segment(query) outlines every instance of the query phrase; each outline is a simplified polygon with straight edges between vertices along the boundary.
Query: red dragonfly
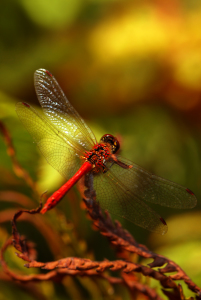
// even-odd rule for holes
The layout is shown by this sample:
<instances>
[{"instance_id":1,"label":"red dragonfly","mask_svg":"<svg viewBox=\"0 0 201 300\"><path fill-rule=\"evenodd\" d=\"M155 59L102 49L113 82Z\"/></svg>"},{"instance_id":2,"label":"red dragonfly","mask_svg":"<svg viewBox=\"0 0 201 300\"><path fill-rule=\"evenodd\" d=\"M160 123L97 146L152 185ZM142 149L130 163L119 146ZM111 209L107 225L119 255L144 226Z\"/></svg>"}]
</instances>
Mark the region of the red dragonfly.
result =
<instances>
[{"instance_id":1,"label":"red dragonfly","mask_svg":"<svg viewBox=\"0 0 201 300\"><path fill-rule=\"evenodd\" d=\"M177 208L191 208L195 206L197 201L193 192L187 188L152 174L139 166L117 154L120 147L119 141L113 136L109 134L105 134L98 143L93 133L69 102L56 80L50 72L44 69L40 69L35 72L34 78L36 94L45 114L41 115L37 112L27 103L17 103L16 108L17 113L22 122L33 137L37 145L49 164L59 172L67 181L64 185L49 198L41 211L42 214L54 207L80 178L89 172L93 174L93 185L96 192L96 199L100 204L103 209L107 209L110 213L124 218L146 229L163 234L167 232L167 225L164 219L146 204L145 201L168 207Z\"/></svg>"}]
</instances>

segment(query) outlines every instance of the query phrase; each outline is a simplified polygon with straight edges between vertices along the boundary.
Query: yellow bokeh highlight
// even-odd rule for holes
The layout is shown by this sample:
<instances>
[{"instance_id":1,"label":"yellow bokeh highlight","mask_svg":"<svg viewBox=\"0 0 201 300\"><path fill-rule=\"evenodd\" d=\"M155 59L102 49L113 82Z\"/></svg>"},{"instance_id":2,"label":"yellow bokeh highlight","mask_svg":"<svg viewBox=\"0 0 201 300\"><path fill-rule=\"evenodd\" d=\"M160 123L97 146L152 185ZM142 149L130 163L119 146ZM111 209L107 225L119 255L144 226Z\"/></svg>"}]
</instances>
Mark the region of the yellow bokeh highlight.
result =
<instances>
[{"instance_id":1,"label":"yellow bokeh highlight","mask_svg":"<svg viewBox=\"0 0 201 300\"><path fill-rule=\"evenodd\" d=\"M146 6L140 10L131 9L106 19L94 28L89 35L88 40L88 47L95 61L101 66L111 64L135 57L157 57L157 60L161 61L165 58L173 74L174 78L178 83L191 89L200 89L201 83L201 36L198 28L201 28L201 12L199 9L196 14L180 15L160 15L154 7Z\"/></svg>"},{"instance_id":2,"label":"yellow bokeh highlight","mask_svg":"<svg viewBox=\"0 0 201 300\"><path fill-rule=\"evenodd\" d=\"M152 52L160 54L160 52L165 50L168 45L169 38L163 25L156 16L154 10L150 9L147 13L137 12L133 10L115 18L110 19L103 22L92 31L89 37L88 45L95 56L98 56L102 63L108 63L108 61L118 58L136 54L146 55Z\"/></svg>"},{"instance_id":3,"label":"yellow bokeh highlight","mask_svg":"<svg viewBox=\"0 0 201 300\"><path fill-rule=\"evenodd\" d=\"M181 52L183 53L178 53L178 54L175 60L175 72L174 76L177 82L181 83L187 87L195 89L200 89L201 83L201 51L198 49L186 49L188 50Z\"/></svg>"}]
</instances>

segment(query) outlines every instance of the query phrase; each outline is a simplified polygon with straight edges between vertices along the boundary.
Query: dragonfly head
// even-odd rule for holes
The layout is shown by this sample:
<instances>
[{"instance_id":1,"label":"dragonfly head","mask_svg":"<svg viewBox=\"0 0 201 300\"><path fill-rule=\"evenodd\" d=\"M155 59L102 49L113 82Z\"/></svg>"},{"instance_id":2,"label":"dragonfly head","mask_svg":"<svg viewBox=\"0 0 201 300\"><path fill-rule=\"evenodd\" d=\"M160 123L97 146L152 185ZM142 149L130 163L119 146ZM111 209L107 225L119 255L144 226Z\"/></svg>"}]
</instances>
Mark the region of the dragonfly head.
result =
<instances>
[{"instance_id":1,"label":"dragonfly head","mask_svg":"<svg viewBox=\"0 0 201 300\"><path fill-rule=\"evenodd\" d=\"M105 143L110 145L112 154L118 153L117 152L120 148L120 144L118 140L113 135L109 134L104 134L106 135L103 135L100 141L100 142Z\"/></svg>"}]
</instances>

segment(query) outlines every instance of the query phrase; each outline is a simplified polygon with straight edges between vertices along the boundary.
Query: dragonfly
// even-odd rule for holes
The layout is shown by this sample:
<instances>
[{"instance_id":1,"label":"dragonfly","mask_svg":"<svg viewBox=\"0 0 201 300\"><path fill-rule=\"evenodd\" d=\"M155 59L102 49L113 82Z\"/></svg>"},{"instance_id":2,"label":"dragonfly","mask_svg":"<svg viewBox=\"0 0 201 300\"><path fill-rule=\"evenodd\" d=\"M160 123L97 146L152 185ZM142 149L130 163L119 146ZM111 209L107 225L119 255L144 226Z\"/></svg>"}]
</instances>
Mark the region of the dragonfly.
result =
<instances>
[{"instance_id":1,"label":"dragonfly","mask_svg":"<svg viewBox=\"0 0 201 300\"><path fill-rule=\"evenodd\" d=\"M48 198L41 211L42 214L53 208L80 179L87 174L92 175L93 179L93 185L96 195L96 199L100 204L101 208L117 216L124 218L133 223L144 228L157 233L165 234L168 228L164 219L156 212L146 202L157 204L168 207L182 209L193 208L196 204L197 200L193 192L187 188L175 183L157 176L151 173L129 160L124 158L119 155L120 147L120 143L117 138L110 134L104 134L99 143L91 130L70 103L53 75L48 70L42 69L37 69L34 75L34 83L37 96L44 113L40 114L28 104L23 102L16 103L16 111L23 124L32 136L40 151L50 165L54 168L68 181Z\"/></svg>"}]
</instances>

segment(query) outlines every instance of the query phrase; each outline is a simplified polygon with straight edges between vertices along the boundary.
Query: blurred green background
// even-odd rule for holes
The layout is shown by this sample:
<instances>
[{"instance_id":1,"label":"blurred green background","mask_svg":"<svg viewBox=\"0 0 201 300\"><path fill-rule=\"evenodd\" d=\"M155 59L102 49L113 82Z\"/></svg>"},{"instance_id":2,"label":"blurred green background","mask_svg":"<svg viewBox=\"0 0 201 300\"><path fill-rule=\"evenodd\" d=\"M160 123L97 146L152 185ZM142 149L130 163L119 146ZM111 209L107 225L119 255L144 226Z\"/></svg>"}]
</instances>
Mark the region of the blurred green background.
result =
<instances>
[{"instance_id":1,"label":"blurred green background","mask_svg":"<svg viewBox=\"0 0 201 300\"><path fill-rule=\"evenodd\" d=\"M181 211L159 207L154 208L167 220L169 231L165 236L158 236L121 220L122 224L132 233L138 242L144 243L151 249L174 260L194 279L196 283L201 285L201 263L199 258L201 246L201 188L201 34L201 0L138 1L120 0L93 0L89 1L73 0L32 0L1 0L0 5L0 118L10 131L19 161L38 183L41 193L46 190L50 193L57 189L64 181L46 162L40 155L30 136L21 124L15 113L15 103L22 100L38 107L38 101L34 90L33 73L37 68L46 68L52 72L72 104L95 133L98 140L105 132L120 136L122 147L122 155L158 175L188 187L197 195L198 203L195 209L187 211ZM67 239L65 251L62 249L59 257L70 256L86 257L101 260L105 258L115 259L115 254L107 241L99 233L92 230L90 221L86 219L84 211L80 209L79 193L75 190L58 206L75 226L68 228L52 212L40 218L47 219L58 233L64 232ZM120 290L106 286L100 286L89 280L67 278L62 284L42 283L35 286L42 299L110 299L118 294L124 299L130 299L124 288ZM8 203L1 192L8 191L18 191L34 199L31 190L15 175L2 138L0 138L0 166L1 178L0 210L5 216L8 209L21 207L18 202ZM16 285L0 272L0 299L35 299L36 295L30 295L29 289L23 289L21 285ZM21 232L36 243L40 260L46 261L55 259L43 237L31 224L22 222L19 226ZM0 219L1 229L0 241L1 245L11 233L10 221ZM22 263L10 253L6 256L11 266L26 274ZM71 246L72 234L75 240ZM36 199L33 208L37 205Z\"/></svg>"}]
</instances>

